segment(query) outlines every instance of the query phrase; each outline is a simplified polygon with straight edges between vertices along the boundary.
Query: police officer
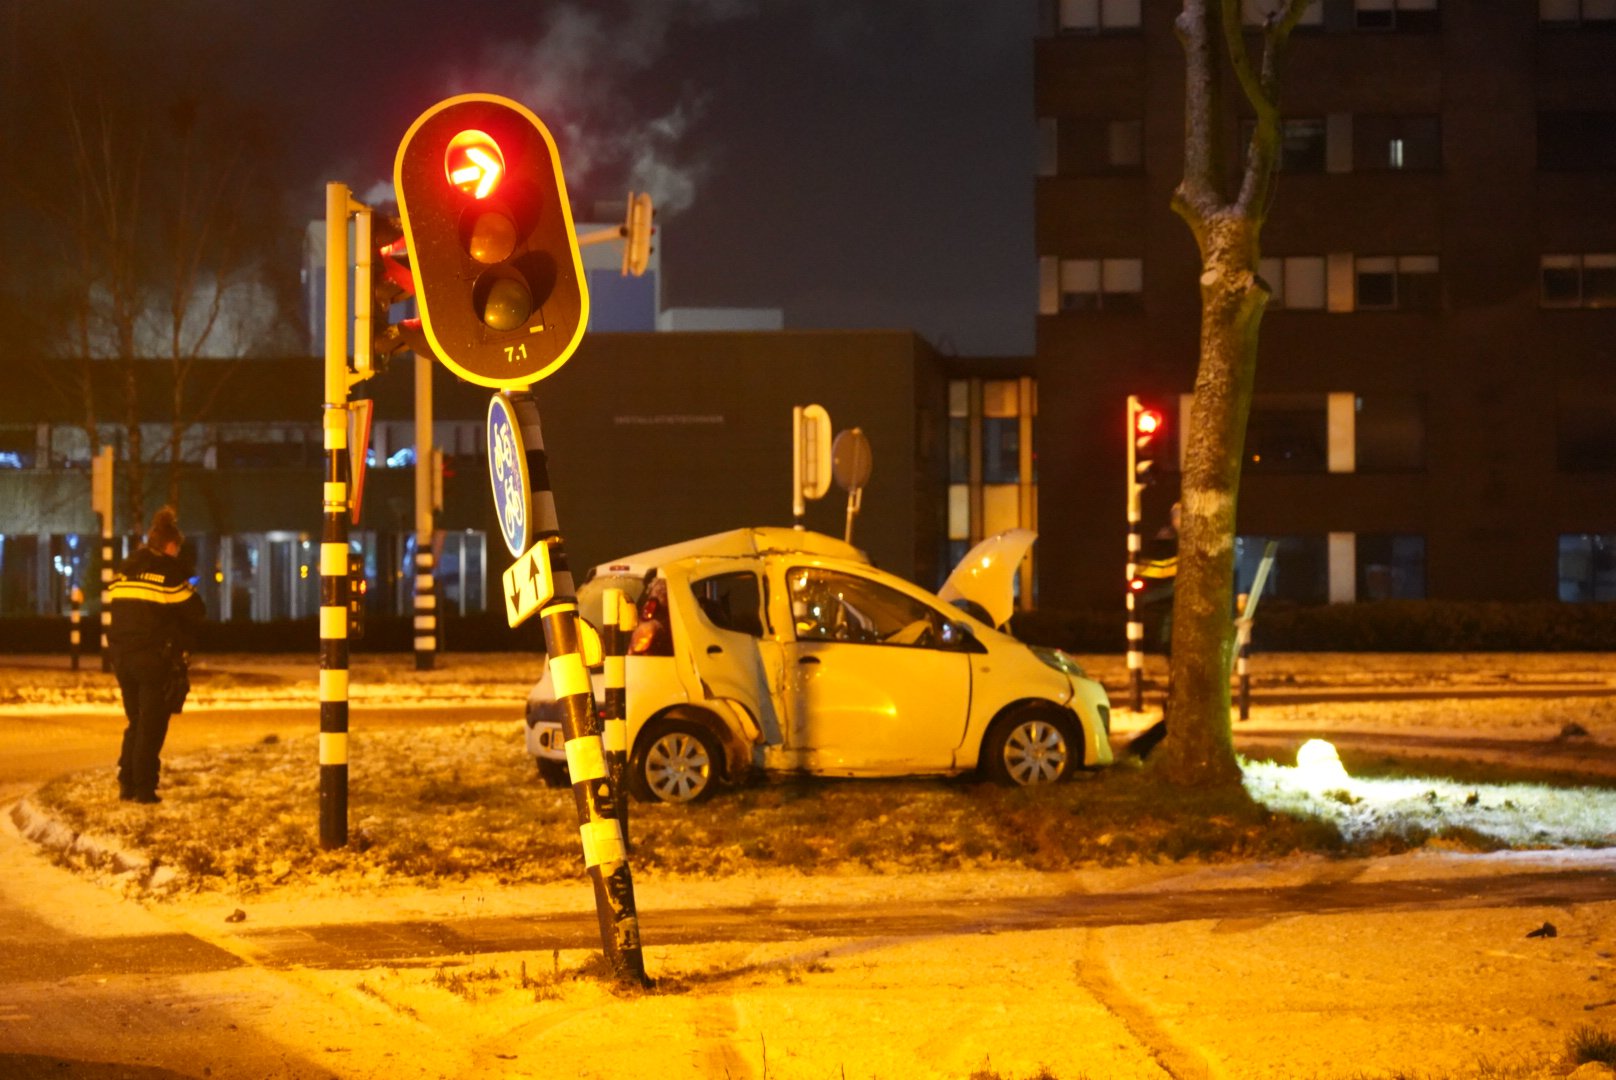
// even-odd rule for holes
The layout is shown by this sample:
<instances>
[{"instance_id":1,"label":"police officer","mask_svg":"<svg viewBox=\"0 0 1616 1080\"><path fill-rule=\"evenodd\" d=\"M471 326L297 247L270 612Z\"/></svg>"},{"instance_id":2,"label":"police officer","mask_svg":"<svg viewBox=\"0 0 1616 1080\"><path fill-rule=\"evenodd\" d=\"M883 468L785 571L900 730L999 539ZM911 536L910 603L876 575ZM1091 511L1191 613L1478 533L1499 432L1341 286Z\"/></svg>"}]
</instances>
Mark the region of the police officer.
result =
<instances>
[{"instance_id":1,"label":"police officer","mask_svg":"<svg viewBox=\"0 0 1616 1080\"><path fill-rule=\"evenodd\" d=\"M119 762L119 790L121 800L148 804L161 802L156 793L159 775L159 759L172 711L169 692L176 667L184 662L204 617L203 603L190 584L188 569L178 557L183 540L173 508L165 506L155 513L144 545L125 561L109 590L111 623L107 634L127 720Z\"/></svg>"}]
</instances>

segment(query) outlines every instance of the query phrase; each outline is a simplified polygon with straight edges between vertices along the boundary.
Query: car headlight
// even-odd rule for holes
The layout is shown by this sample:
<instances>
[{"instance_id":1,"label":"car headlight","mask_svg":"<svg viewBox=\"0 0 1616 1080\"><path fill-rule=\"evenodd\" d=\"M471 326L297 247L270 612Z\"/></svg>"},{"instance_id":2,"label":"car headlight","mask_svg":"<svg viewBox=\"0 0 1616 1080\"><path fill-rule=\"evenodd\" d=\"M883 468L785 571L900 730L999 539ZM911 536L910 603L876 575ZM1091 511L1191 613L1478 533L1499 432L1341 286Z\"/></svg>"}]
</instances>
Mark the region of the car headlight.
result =
<instances>
[{"instance_id":1,"label":"car headlight","mask_svg":"<svg viewBox=\"0 0 1616 1080\"><path fill-rule=\"evenodd\" d=\"M1079 678L1087 678L1086 673L1072 656L1058 649L1043 647L1029 646L1034 655L1048 666L1069 676Z\"/></svg>"}]
</instances>

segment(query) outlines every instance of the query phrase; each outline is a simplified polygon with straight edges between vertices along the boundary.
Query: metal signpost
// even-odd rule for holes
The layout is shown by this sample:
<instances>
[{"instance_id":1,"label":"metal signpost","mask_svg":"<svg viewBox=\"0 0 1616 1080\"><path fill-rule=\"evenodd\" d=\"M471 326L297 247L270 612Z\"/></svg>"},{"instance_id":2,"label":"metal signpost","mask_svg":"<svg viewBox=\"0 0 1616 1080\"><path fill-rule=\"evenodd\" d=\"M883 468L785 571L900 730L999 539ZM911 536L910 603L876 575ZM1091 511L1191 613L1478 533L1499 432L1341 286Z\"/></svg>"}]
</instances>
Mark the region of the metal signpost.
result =
<instances>
[{"instance_id":1,"label":"metal signpost","mask_svg":"<svg viewBox=\"0 0 1616 1080\"><path fill-rule=\"evenodd\" d=\"M1277 553L1277 542L1270 540L1266 544L1250 590L1241 604L1236 621L1235 667L1239 680L1239 719L1248 720L1250 715L1250 682L1248 650L1257 607Z\"/></svg>"},{"instance_id":2,"label":"metal signpost","mask_svg":"<svg viewBox=\"0 0 1616 1080\"><path fill-rule=\"evenodd\" d=\"M836 482L848 494L844 542L852 543L855 520L861 506L863 491L869 480L873 465L873 457L869 441L859 427L840 432L835 438L832 449L833 464L832 469Z\"/></svg>"}]
</instances>

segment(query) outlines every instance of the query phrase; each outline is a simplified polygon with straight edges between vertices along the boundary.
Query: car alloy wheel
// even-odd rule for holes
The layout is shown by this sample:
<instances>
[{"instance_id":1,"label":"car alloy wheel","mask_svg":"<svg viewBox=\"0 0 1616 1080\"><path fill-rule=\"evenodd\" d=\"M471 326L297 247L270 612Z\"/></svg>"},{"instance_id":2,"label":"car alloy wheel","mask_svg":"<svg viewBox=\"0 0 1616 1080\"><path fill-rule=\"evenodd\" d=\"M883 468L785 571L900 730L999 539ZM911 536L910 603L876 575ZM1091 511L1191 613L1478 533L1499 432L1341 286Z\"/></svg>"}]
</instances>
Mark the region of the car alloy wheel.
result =
<instances>
[{"instance_id":1,"label":"car alloy wheel","mask_svg":"<svg viewBox=\"0 0 1616 1080\"><path fill-rule=\"evenodd\" d=\"M1061 778L1067 768L1068 750L1064 736L1055 725L1041 720L1033 720L1018 724L1011 730L1003 751L1006 770L1014 782L1020 785L1054 782Z\"/></svg>"},{"instance_id":2,"label":"car alloy wheel","mask_svg":"<svg viewBox=\"0 0 1616 1080\"><path fill-rule=\"evenodd\" d=\"M717 773L716 750L704 734L684 724L659 734L644 750L640 771L645 787L654 798L665 802L686 803L698 801L710 794Z\"/></svg>"},{"instance_id":3,"label":"car alloy wheel","mask_svg":"<svg viewBox=\"0 0 1616 1080\"><path fill-rule=\"evenodd\" d=\"M1000 720L991 731L984 746L983 767L989 779L1005 785L1026 786L1059 782L1071 776L1079 762L1077 745L1071 722L1055 706L1036 703L1022 706Z\"/></svg>"}]
</instances>

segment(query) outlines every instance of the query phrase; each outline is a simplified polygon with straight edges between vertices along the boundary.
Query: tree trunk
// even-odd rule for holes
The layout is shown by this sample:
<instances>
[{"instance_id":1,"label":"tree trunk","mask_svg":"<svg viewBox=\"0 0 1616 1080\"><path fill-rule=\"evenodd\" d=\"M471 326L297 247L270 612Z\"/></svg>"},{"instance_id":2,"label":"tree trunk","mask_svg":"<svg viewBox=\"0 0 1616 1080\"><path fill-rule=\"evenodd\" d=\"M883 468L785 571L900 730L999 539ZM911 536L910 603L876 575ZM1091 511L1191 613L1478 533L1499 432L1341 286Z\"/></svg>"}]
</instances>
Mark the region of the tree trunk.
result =
<instances>
[{"instance_id":1,"label":"tree trunk","mask_svg":"<svg viewBox=\"0 0 1616 1080\"><path fill-rule=\"evenodd\" d=\"M1179 560L1175 590L1167 736L1161 768L1166 779L1182 785L1217 785L1238 782L1241 773L1233 751L1230 702L1230 677L1234 644L1231 603L1234 592L1234 536L1244 437L1255 371L1258 329L1268 294L1255 275L1258 223L1227 213L1207 224L1201 284L1202 314L1199 360L1182 482Z\"/></svg>"},{"instance_id":2,"label":"tree trunk","mask_svg":"<svg viewBox=\"0 0 1616 1080\"><path fill-rule=\"evenodd\" d=\"M1254 383L1258 330L1270 291L1258 276L1261 230L1267 215L1280 145L1279 76L1285 44L1310 0L1278 0L1260 29L1261 63L1252 63L1241 0L1186 0L1175 25L1186 55L1185 171L1171 204L1193 233L1202 259L1202 320L1192 413L1186 431L1165 740L1159 769L1166 780L1185 786L1217 786L1238 783L1242 775L1233 748L1229 689L1233 654L1234 544L1244 438ZM1224 99L1223 84L1230 69L1255 120L1242 171L1232 193L1225 167L1224 126L1236 118Z\"/></svg>"}]
</instances>

